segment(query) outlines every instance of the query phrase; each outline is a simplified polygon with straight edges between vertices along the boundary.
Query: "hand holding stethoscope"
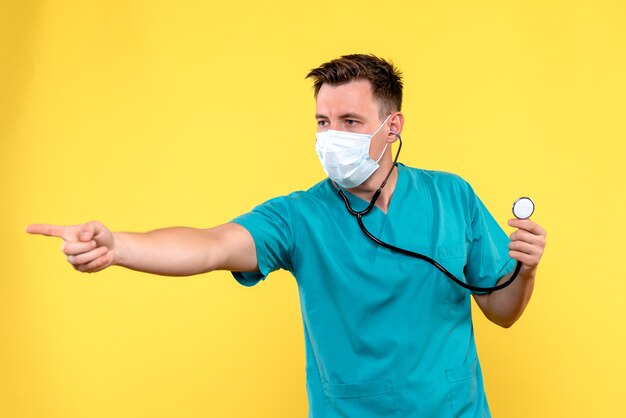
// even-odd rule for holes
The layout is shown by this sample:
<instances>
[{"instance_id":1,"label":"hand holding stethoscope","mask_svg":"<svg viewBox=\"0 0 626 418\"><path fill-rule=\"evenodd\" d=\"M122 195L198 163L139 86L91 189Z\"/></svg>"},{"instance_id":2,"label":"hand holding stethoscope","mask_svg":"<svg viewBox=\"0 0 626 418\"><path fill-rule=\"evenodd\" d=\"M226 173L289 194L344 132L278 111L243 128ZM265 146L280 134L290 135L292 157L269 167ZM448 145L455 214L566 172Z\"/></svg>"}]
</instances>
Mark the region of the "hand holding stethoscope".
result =
<instances>
[{"instance_id":1,"label":"hand holding stethoscope","mask_svg":"<svg viewBox=\"0 0 626 418\"><path fill-rule=\"evenodd\" d=\"M522 264L522 268L531 270L536 268L543 254L546 243L546 231L537 224L529 219L534 212L535 205L531 199L527 197L523 197L516 200L513 206L513 212L515 219L508 220L508 225L518 229L510 235L509 256L515 259Z\"/></svg>"}]
</instances>

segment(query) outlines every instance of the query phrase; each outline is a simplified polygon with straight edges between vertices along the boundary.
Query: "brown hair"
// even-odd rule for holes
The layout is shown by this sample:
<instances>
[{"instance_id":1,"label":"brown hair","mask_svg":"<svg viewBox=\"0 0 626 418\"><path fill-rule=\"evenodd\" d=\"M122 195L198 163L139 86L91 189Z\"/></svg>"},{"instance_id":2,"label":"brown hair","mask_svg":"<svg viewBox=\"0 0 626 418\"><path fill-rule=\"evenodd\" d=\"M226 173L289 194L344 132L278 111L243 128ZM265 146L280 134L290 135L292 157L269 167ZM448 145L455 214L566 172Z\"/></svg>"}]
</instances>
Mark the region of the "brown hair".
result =
<instances>
[{"instance_id":1,"label":"brown hair","mask_svg":"<svg viewBox=\"0 0 626 418\"><path fill-rule=\"evenodd\" d=\"M403 81L401 72L390 62L370 54L352 54L343 56L323 64L309 72L305 78L312 78L314 82L314 95L316 99L322 84L338 85L361 79L366 79L371 83L373 97L380 103L380 115L382 119L392 112L401 110Z\"/></svg>"}]
</instances>

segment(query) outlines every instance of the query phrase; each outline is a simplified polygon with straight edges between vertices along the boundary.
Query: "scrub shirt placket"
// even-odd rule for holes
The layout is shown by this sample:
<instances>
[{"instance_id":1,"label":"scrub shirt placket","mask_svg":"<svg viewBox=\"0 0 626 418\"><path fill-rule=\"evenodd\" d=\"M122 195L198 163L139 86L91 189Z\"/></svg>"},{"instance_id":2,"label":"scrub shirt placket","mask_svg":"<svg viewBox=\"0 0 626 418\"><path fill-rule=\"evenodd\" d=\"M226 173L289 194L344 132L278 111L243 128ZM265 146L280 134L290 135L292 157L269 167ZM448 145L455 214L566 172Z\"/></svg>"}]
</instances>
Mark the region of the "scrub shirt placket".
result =
<instances>
[{"instance_id":1,"label":"scrub shirt placket","mask_svg":"<svg viewBox=\"0 0 626 418\"><path fill-rule=\"evenodd\" d=\"M401 163L397 165L398 174L395 188L386 214L380 208L376 206L367 214L363 216L363 222L366 228L375 236L385 241L386 235L386 231L393 228L395 207L401 205L404 196L406 183L406 173L401 174L404 168ZM353 209L358 210L362 210L367 206L368 202L347 191L346 195ZM389 251L377 245L375 253L374 262L379 259L381 252ZM363 239L368 239L364 234ZM355 217L354 222L357 222Z\"/></svg>"}]
</instances>

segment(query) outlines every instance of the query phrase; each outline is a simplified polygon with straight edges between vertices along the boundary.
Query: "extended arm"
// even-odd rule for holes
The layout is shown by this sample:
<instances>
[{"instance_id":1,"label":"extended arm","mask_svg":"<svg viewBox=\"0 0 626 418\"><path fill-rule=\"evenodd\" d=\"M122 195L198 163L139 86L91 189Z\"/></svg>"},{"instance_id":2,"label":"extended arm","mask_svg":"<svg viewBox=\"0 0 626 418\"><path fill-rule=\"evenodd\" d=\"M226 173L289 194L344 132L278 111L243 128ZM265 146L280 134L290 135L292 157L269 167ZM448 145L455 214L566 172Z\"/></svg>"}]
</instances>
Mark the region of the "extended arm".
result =
<instances>
[{"instance_id":1,"label":"extended arm","mask_svg":"<svg viewBox=\"0 0 626 418\"><path fill-rule=\"evenodd\" d=\"M509 225L520 229L511 234L509 248L509 256L522 262L522 267L518 276L512 284L501 290L487 294L473 296L481 310L489 320L503 327L508 328L519 319L526 307L531 297L533 291L537 267L542 256L546 242L546 232L538 225L532 221L526 220L510 219ZM509 275L500 280L498 284L508 280Z\"/></svg>"},{"instance_id":2,"label":"extended arm","mask_svg":"<svg viewBox=\"0 0 626 418\"><path fill-rule=\"evenodd\" d=\"M62 249L70 263L78 270L84 272L97 272L114 264L138 271L171 276L187 276L217 270L255 271L257 266L254 242L247 230L237 224L229 223L211 229L199 229L184 227L165 228L145 233L112 232L99 222L90 222L86 224L71 226L43 225L29 225L26 232L63 238L64 242Z\"/></svg>"}]
</instances>

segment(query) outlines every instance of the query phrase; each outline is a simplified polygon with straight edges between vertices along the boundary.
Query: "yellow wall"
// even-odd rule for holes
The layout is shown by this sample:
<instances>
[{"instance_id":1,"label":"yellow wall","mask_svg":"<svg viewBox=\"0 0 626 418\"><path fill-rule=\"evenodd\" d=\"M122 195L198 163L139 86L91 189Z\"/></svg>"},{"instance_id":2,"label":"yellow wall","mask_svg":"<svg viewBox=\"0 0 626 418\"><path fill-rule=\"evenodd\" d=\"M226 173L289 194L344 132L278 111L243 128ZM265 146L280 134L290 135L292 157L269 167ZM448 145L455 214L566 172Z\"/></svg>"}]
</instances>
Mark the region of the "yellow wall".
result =
<instances>
[{"instance_id":1,"label":"yellow wall","mask_svg":"<svg viewBox=\"0 0 626 418\"><path fill-rule=\"evenodd\" d=\"M225 271L191 278L164 278L113 268L95 275L78 274L65 262L57 239L25 235L24 225L35 222L70 224L99 219L115 230L141 231L172 225L207 227L223 223L270 197L309 187L324 176L314 153L314 102L306 71L343 53L370 52L392 59L405 72L405 146L401 160L410 165L455 172L469 180L504 227L513 199L530 194L538 204L535 219L548 230L548 244L533 299L523 318L510 330L499 329L476 313L476 332L492 411L496 417L612 417L623 416L626 275L624 271L626 119L626 3L619 1L335 1L157 1L1 0L0 15L0 417L131 417L303 417L306 411L303 340L296 285L286 272L275 273L262 285L249 289L238 285Z\"/></svg>"}]
</instances>

